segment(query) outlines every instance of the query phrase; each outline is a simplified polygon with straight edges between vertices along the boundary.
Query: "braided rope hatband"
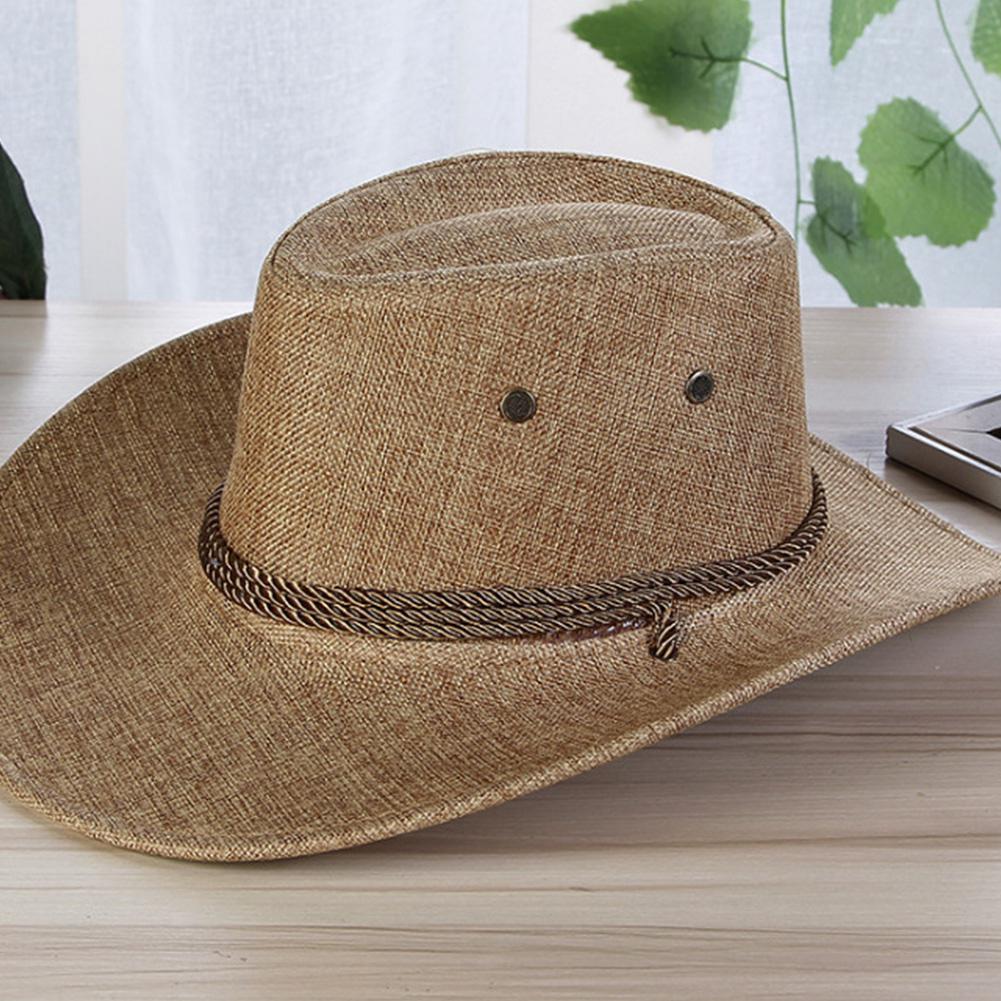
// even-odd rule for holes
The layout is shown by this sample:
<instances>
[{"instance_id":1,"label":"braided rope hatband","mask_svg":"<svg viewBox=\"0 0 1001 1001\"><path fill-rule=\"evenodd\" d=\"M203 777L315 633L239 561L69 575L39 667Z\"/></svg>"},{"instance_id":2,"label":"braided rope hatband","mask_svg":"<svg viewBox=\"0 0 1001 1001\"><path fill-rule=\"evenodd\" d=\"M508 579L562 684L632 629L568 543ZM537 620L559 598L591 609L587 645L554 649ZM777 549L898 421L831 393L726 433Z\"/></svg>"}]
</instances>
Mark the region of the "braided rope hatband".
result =
<instances>
[{"instance_id":1,"label":"braided rope hatband","mask_svg":"<svg viewBox=\"0 0 1001 1001\"><path fill-rule=\"evenodd\" d=\"M804 561L819 543L827 527L827 507L822 483L814 472L812 505L799 527L779 545L750 556L665 571L642 572L583 585L406 592L365 588L326 587L289 580L250 563L229 548L218 523L223 486L214 491L207 506L199 540L199 553L206 575L229 600L255 613L290 623L380 637L428 640L454 640L544 636L612 626L623 628L651 624L650 653L664 660L674 658L682 631L673 607L679 600L727 594L754 587L785 573Z\"/></svg>"}]
</instances>

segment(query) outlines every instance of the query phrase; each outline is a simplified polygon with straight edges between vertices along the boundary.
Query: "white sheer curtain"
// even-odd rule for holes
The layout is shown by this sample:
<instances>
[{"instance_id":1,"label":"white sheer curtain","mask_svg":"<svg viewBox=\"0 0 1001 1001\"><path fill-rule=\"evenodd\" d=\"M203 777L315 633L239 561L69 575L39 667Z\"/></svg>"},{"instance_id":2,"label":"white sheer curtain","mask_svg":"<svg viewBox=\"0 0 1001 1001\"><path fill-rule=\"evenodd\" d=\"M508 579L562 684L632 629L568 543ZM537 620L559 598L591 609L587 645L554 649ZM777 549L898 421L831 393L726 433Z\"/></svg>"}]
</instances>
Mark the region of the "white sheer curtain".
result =
<instances>
[{"instance_id":1,"label":"white sheer curtain","mask_svg":"<svg viewBox=\"0 0 1001 1001\"><path fill-rule=\"evenodd\" d=\"M45 234L51 298L107 296L140 299L235 299L251 297L262 258L277 234L304 210L342 189L395 168L475 148L525 146L528 0L331 0L169 0L3 0L4 29L0 37L0 139L20 169ZM89 262L81 282L81 252Z\"/></svg>"},{"instance_id":2,"label":"white sheer curtain","mask_svg":"<svg viewBox=\"0 0 1001 1001\"><path fill-rule=\"evenodd\" d=\"M213 3L202 0L130 0L126 13L128 164L128 289L133 298L232 298L250 295L262 257L277 234L305 209L351 185L401 166L478 147L511 147L525 143L527 0L499 3L462 0L339 0L287 0L281 3L241 0Z\"/></svg>"}]
</instances>

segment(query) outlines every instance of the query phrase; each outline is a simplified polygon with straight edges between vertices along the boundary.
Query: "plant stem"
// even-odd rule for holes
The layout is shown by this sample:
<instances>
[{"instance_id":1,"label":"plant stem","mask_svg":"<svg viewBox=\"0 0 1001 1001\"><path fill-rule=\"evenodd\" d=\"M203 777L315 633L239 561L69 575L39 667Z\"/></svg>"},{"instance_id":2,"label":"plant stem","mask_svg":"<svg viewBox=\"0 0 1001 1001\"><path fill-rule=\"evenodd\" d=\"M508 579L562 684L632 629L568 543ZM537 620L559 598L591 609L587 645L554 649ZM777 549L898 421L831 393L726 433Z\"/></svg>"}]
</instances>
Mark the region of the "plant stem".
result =
<instances>
[{"instance_id":1,"label":"plant stem","mask_svg":"<svg viewBox=\"0 0 1001 1001\"><path fill-rule=\"evenodd\" d=\"M672 46L669 51L672 56L679 58L684 58L706 63L706 73L717 64L727 64L746 63L770 74L781 80L785 79L782 73L770 66L764 63L746 56L722 56L714 53L703 38L702 43L703 52L696 53L682 50Z\"/></svg>"},{"instance_id":2,"label":"plant stem","mask_svg":"<svg viewBox=\"0 0 1001 1001\"><path fill-rule=\"evenodd\" d=\"M944 15L941 0L934 0L937 13L944 35L958 67L977 105L975 112L959 131L966 127L978 114L982 114L990 129L1000 149L1001 147L1001 135L986 108L967 69L950 31ZM958 135L958 131L952 135Z\"/></svg>"},{"instance_id":3,"label":"plant stem","mask_svg":"<svg viewBox=\"0 0 1001 1001\"><path fill-rule=\"evenodd\" d=\"M971 123L975 120L977 116L985 114L984 108L982 104L978 105L963 123L951 134L950 139L954 140L957 137L968 128Z\"/></svg>"},{"instance_id":4,"label":"plant stem","mask_svg":"<svg viewBox=\"0 0 1001 1001\"><path fill-rule=\"evenodd\" d=\"M751 58L745 57L741 57L740 61L769 73L778 79L784 81L786 80L785 75L771 66Z\"/></svg>"},{"instance_id":5,"label":"plant stem","mask_svg":"<svg viewBox=\"0 0 1001 1001\"><path fill-rule=\"evenodd\" d=\"M791 78L788 42L787 19L787 0L780 0L781 36L785 85L788 99L794 157L796 194L794 218L794 237L798 246L800 231L800 210L803 203L802 192L802 177L800 157L799 140L795 101Z\"/></svg>"},{"instance_id":6,"label":"plant stem","mask_svg":"<svg viewBox=\"0 0 1001 1001\"><path fill-rule=\"evenodd\" d=\"M916 174L920 174L941 154L962 134L983 111L982 105L978 105L963 123L958 128L951 132L940 142L934 144L935 148L923 162L912 168Z\"/></svg>"}]
</instances>

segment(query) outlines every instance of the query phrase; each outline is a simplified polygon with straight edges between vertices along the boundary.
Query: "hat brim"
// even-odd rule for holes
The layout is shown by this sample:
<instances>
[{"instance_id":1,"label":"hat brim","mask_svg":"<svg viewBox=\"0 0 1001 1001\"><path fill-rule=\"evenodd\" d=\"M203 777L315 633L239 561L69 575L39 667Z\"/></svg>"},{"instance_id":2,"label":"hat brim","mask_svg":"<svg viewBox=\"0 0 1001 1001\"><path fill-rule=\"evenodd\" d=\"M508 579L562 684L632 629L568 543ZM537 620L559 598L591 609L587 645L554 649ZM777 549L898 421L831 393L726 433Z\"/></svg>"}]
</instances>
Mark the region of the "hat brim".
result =
<instances>
[{"instance_id":1,"label":"hat brim","mask_svg":"<svg viewBox=\"0 0 1001 1001\"><path fill-rule=\"evenodd\" d=\"M28 440L0 472L0 779L18 800L87 835L130 849L199 860L273 859L348 847L428 826L516 797L648 745L934 616L1001 591L1001 556L964 536L822 441L814 440L814 463L827 492L831 523L822 544L803 565L771 582L703 606L687 615L681 654L669 663L649 656L645 629L590 639L436 642L377 639L292 626L261 618L226 601L204 577L195 548L205 502L227 470L249 318L243 315L190 333L122 367L73 401Z\"/></svg>"}]
</instances>

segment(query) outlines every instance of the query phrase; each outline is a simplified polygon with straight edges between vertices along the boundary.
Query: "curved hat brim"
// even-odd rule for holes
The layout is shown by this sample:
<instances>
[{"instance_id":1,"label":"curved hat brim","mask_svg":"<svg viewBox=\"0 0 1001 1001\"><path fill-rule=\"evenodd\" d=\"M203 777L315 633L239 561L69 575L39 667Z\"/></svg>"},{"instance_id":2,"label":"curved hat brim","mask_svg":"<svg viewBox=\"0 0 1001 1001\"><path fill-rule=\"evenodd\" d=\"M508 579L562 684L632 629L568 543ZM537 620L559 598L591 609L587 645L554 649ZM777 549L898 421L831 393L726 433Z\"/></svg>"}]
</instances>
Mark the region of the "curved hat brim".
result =
<instances>
[{"instance_id":1,"label":"curved hat brim","mask_svg":"<svg viewBox=\"0 0 1001 1001\"><path fill-rule=\"evenodd\" d=\"M449 643L376 639L291 626L258 617L226 601L205 578L195 550L205 501L227 472L249 317L243 315L188 334L122 367L73 401L30 438L0 472L0 694L0 780L18 800L85 834L123 847L174 857L207 860L271 859L343 848L425 827L516 797L648 745L934 616L1001 591L1001 556L964 536L822 441L814 440L814 464L826 487L831 525L820 547L803 565L773 581L702 606L687 615L679 659L662 662L648 655L646 630L563 641L501 640Z\"/></svg>"}]
</instances>

